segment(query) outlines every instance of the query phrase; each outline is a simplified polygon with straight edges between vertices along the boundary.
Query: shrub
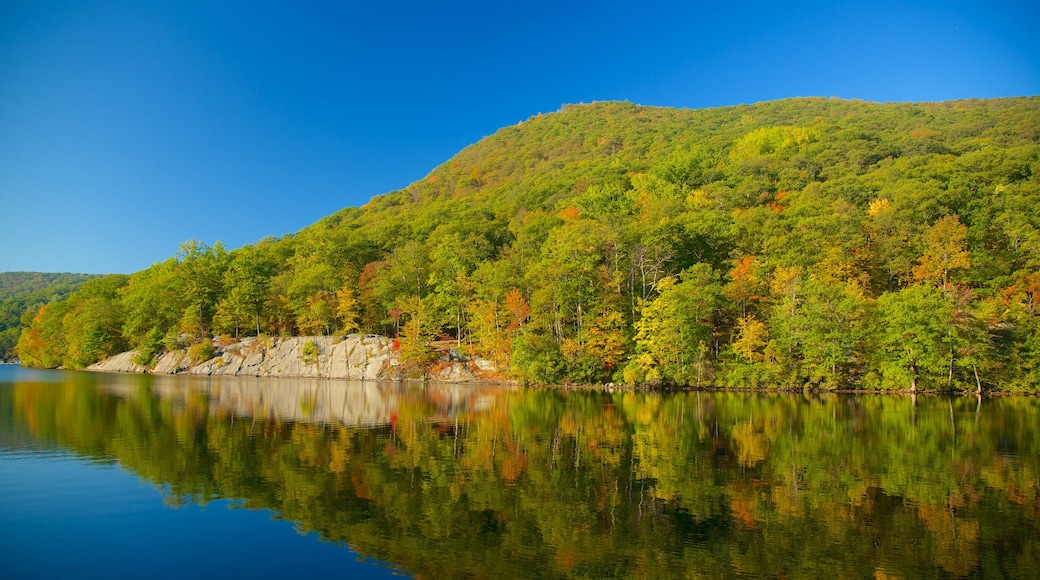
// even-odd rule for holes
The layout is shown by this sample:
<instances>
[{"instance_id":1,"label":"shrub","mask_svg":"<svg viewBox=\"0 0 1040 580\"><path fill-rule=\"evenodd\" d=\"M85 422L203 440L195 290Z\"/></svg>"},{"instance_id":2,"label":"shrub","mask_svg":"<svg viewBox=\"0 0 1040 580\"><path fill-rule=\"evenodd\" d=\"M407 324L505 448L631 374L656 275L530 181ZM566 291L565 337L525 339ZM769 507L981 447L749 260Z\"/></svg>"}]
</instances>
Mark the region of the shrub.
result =
<instances>
[{"instance_id":1,"label":"shrub","mask_svg":"<svg viewBox=\"0 0 1040 580\"><path fill-rule=\"evenodd\" d=\"M317 362L318 357L321 353L320 349L312 340L308 340L304 345L301 352L303 362L308 363L308 364Z\"/></svg>"},{"instance_id":2,"label":"shrub","mask_svg":"<svg viewBox=\"0 0 1040 580\"><path fill-rule=\"evenodd\" d=\"M186 348L190 342L188 335L183 335L175 330L171 330L163 337L162 342L166 350L169 351L180 350Z\"/></svg>"},{"instance_id":3,"label":"shrub","mask_svg":"<svg viewBox=\"0 0 1040 580\"><path fill-rule=\"evenodd\" d=\"M194 366L213 358L216 352L211 340L207 338L200 342L192 345L188 349L188 353L189 359Z\"/></svg>"},{"instance_id":4,"label":"shrub","mask_svg":"<svg viewBox=\"0 0 1040 580\"><path fill-rule=\"evenodd\" d=\"M137 354L133 357L133 362L139 365L151 368L156 364L156 355L162 350L163 344L163 334L158 328L153 327L145 337L137 348Z\"/></svg>"}]
</instances>

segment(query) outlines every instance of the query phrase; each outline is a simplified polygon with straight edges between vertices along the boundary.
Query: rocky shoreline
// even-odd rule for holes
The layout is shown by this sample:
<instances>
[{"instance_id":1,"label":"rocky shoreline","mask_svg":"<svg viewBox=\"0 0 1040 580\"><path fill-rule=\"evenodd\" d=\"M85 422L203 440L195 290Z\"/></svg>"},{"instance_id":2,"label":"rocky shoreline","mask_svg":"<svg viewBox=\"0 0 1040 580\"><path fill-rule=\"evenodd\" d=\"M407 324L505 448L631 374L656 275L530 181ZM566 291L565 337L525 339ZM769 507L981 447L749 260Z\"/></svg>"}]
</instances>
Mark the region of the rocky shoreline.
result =
<instances>
[{"instance_id":1,"label":"rocky shoreline","mask_svg":"<svg viewBox=\"0 0 1040 580\"><path fill-rule=\"evenodd\" d=\"M239 341L214 344L214 357L193 365L187 350L174 350L160 355L151 369L133 362L137 351L124 352L90 366L86 370L102 372L145 373L169 375L179 374L209 376L232 376L392 380L406 378L391 339L377 335L352 334L347 336L272 337L260 339L249 337ZM428 373L429 379L447 382L494 382L497 374L493 364L480 357L461 357L446 352Z\"/></svg>"}]
</instances>

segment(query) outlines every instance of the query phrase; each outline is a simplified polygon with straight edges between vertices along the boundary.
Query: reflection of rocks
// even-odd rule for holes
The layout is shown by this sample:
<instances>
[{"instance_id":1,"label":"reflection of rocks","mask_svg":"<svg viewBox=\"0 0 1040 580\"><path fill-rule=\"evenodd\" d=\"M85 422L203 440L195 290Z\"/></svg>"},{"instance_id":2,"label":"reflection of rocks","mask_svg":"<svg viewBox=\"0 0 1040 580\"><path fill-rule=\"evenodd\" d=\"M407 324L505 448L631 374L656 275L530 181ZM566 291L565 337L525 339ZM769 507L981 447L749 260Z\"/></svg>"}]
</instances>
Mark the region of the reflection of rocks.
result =
<instances>
[{"instance_id":1,"label":"reflection of rocks","mask_svg":"<svg viewBox=\"0 0 1040 580\"><path fill-rule=\"evenodd\" d=\"M223 376L300 377L352 379L385 379L397 377L397 353L393 350L390 339L382 336L353 334L346 337L317 336L258 339L252 337L228 344L216 345L217 357L193 366L185 350L168 352L159 357L154 368L149 370L133 362L134 352L123 353L91 366L88 370L118 372ZM479 358L472 361L441 363L432 375L434 379L451 382L469 382L488 375L487 362ZM317 353L311 352L310 344L317 349Z\"/></svg>"},{"instance_id":2,"label":"reflection of rocks","mask_svg":"<svg viewBox=\"0 0 1040 580\"><path fill-rule=\"evenodd\" d=\"M349 426L373 426L390 424L404 401L422 402L431 413L429 420L444 420L462 412L482 412L490 408L495 398L508 391L509 387L450 384L377 381L334 381L319 379L304 379L280 380L251 377L195 377L181 376L148 378L126 377L105 383L105 389L119 396L132 397L140 395L141 381L147 380L151 391L162 398L183 404L197 404L200 392L212 413L285 421L328 424L337 423Z\"/></svg>"}]
</instances>

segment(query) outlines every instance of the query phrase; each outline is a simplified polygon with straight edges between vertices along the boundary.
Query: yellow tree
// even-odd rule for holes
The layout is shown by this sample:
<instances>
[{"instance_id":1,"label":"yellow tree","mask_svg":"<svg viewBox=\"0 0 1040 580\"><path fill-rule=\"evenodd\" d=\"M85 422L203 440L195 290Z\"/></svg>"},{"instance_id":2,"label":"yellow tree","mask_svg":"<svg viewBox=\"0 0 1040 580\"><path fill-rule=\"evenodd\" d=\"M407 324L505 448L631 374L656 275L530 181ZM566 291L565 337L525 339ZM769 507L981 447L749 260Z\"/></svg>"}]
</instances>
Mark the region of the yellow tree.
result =
<instances>
[{"instance_id":1,"label":"yellow tree","mask_svg":"<svg viewBox=\"0 0 1040 580\"><path fill-rule=\"evenodd\" d=\"M336 293L336 302L335 315L342 325L342 329L344 333L349 333L360 329L358 322L359 316L359 303L356 297L353 287L347 285L339 289Z\"/></svg>"},{"instance_id":2,"label":"yellow tree","mask_svg":"<svg viewBox=\"0 0 1040 580\"><path fill-rule=\"evenodd\" d=\"M406 372L417 371L422 375L426 375L427 368L438 356L437 351L431 349L429 345L433 338L436 328L430 310L420 297L413 294L398 299L396 303L397 307L407 319L401 326L401 331L398 338L400 362Z\"/></svg>"},{"instance_id":3,"label":"yellow tree","mask_svg":"<svg viewBox=\"0 0 1040 580\"><path fill-rule=\"evenodd\" d=\"M636 355L626 369L626 381L651 383L664 382L675 384L699 384L710 375L711 369L706 357L709 353L714 327L713 320L720 301L721 291L718 273L707 264L698 264L682 272L680 280L673 276L660 280L656 287L658 298L642 304L641 317L635 324Z\"/></svg>"},{"instance_id":4,"label":"yellow tree","mask_svg":"<svg viewBox=\"0 0 1040 580\"><path fill-rule=\"evenodd\" d=\"M971 268L971 255L965 248L965 241L967 237L967 227L960 222L958 215L950 215L939 219L924 235L925 248L924 253L918 260L918 265L914 270L914 277L917 281L932 283L944 289L948 288L950 275L953 270Z\"/></svg>"},{"instance_id":5,"label":"yellow tree","mask_svg":"<svg viewBox=\"0 0 1040 580\"><path fill-rule=\"evenodd\" d=\"M301 331L306 334L329 334L337 310L336 295L327 291L320 291L306 299L303 307L298 310L297 317L297 323Z\"/></svg>"}]
</instances>

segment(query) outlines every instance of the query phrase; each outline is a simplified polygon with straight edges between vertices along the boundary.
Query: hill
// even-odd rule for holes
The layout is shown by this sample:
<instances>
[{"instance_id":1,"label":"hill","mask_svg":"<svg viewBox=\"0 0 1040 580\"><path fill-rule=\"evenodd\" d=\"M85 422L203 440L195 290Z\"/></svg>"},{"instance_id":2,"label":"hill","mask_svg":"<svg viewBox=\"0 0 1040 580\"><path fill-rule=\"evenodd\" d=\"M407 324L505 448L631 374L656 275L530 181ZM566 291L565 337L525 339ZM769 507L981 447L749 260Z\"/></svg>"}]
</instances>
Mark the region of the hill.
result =
<instances>
[{"instance_id":1,"label":"hill","mask_svg":"<svg viewBox=\"0 0 1040 580\"><path fill-rule=\"evenodd\" d=\"M23 272L0 272L0 362L15 358L14 348L21 328L23 315L49 302L66 298L84 281L94 276L83 274Z\"/></svg>"},{"instance_id":2,"label":"hill","mask_svg":"<svg viewBox=\"0 0 1040 580\"><path fill-rule=\"evenodd\" d=\"M398 336L402 360L420 370L436 357L427 346L435 338L454 341L457 349L482 354L520 380L826 388L1037 389L1040 384L1040 323L1033 300L1040 283L1039 190L1040 97L931 103L877 103L811 98L702 110L681 110L613 102L575 105L507 127L462 151L416 184L333 214L296 234L231 251L188 241L176 256L125 279L99 279L68 300L50 305L24 333L21 350L33 364L81 366L127 345L141 348L143 361L176 343L221 334L324 334L360 331Z\"/></svg>"}]
</instances>

